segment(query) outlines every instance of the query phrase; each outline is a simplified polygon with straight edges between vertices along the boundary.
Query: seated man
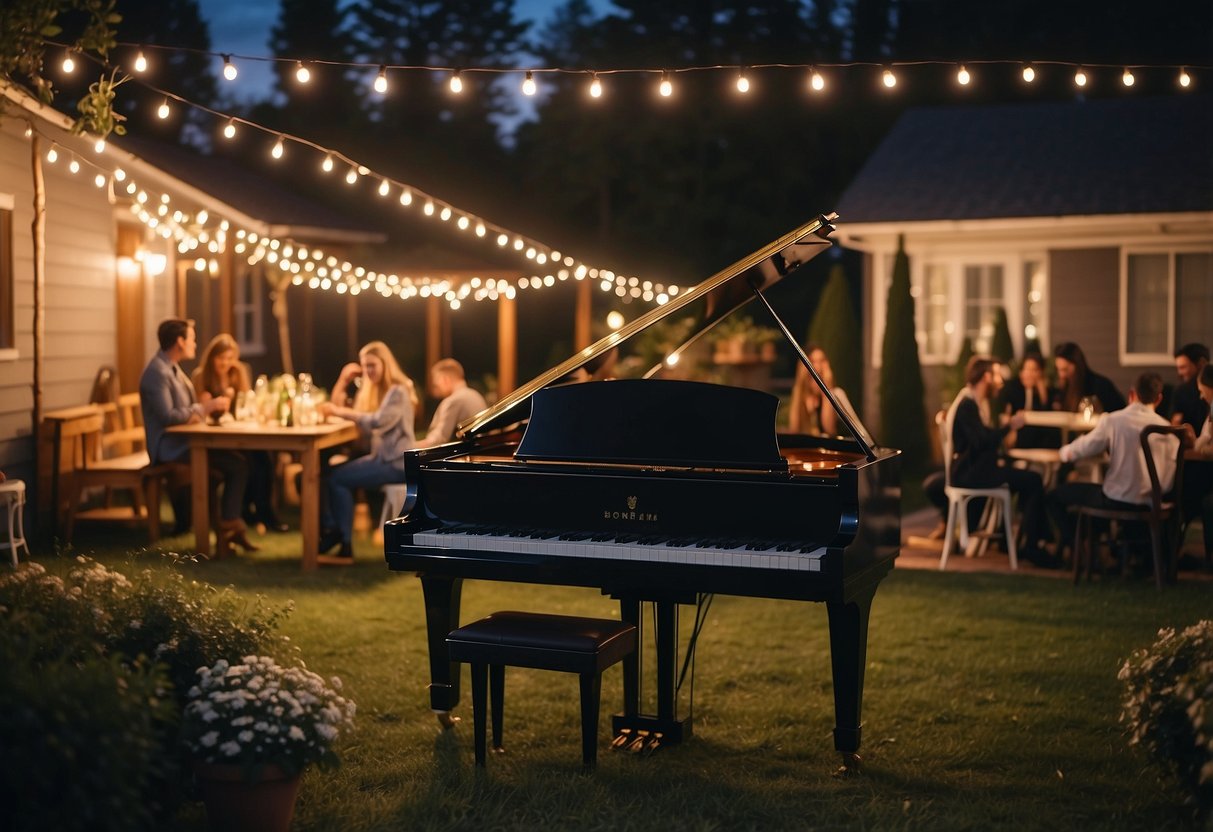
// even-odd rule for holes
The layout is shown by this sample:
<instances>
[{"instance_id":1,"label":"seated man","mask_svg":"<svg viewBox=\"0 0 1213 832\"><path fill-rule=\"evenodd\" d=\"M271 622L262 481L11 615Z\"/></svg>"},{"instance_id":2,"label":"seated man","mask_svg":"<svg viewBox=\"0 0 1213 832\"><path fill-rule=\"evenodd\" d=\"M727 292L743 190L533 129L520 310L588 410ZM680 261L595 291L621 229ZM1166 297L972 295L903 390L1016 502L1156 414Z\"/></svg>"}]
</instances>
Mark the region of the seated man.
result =
<instances>
[{"instance_id":1,"label":"seated man","mask_svg":"<svg viewBox=\"0 0 1213 832\"><path fill-rule=\"evenodd\" d=\"M989 427L982 415L983 408L988 414L993 399L1002 383L998 365L989 358L974 355L966 367L966 387L953 403L948 419L951 426L952 454L950 474L952 486L964 488L992 488L1006 484L1019 499L1019 507L1023 517L1023 534L1026 544L1019 556L1039 565L1050 565L1039 544L1050 537L1042 509L1043 485L1038 473L999 464L999 452L1002 441L1009 430L1022 428L1025 422L1022 411L1010 417L1004 425L998 428Z\"/></svg>"},{"instance_id":2,"label":"seated man","mask_svg":"<svg viewBox=\"0 0 1213 832\"><path fill-rule=\"evenodd\" d=\"M1184 344L1174 355L1179 384L1172 392L1170 411L1170 420L1173 425L1189 424L1195 434L1199 434L1209 414L1209 406L1201 396L1198 379L1204 367L1208 366L1210 354L1208 346L1198 343Z\"/></svg>"},{"instance_id":3,"label":"seated man","mask_svg":"<svg viewBox=\"0 0 1213 832\"><path fill-rule=\"evenodd\" d=\"M436 362L431 369L431 389L442 400L435 412L424 439L417 442L414 447L419 448L431 447L448 442L455 438L456 427L488 406L480 393L467 385L462 365L454 359L448 358Z\"/></svg>"},{"instance_id":4,"label":"seated man","mask_svg":"<svg viewBox=\"0 0 1213 832\"><path fill-rule=\"evenodd\" d=\"M1105 414L1093 430L1060 449L1061 461L1067 463L1108 452L1110 461L1102 483L1072 482L1059 485L1050 496L1049 508L1063 534L1063 544L1072 542L1076 525L1074 515L1066 510L1074 505L1124 510L1140 510L1151 502L1151 484L1142 453L1140 441L1141 430L1150 425L1168 426L1168 421L1155 412L1162 398L1163 382L1159 373L1145 372L1139 376L1130 392L1130 404L1123 409ZM1176 436L1159 436L1151 438L1151 451L1164 494L1172 489L1175 474Z\"/></svg>"},{"instance_id":5,"label":"seated man","mask_svg":"<svg viewBox=\"0 0 1213 832\"><path fill-rule=\"evenodd\" d=\"M217 396L204 403L197 403L193 384L179 365L180 360L194 359L196 352L196 335L193 320L167 319L159 325L157 332L160 349L146 367L140 379L139 390L148 453L152 464L184 461L188 458L189 447L187 437L166 433L166 428L175 425L197 422L213 413L222 413L228 409L230 402L227 396ZM237 452L212 450L208 454L209 465L221 475L224 484L217 552L219 556L230 554L233 542L249 550L257 549L247 538L241 514L248 472L246 460ZM170 495L176 517L175 534L188 528L188 502L179 488Z\"/></svg>"}]
</instances>

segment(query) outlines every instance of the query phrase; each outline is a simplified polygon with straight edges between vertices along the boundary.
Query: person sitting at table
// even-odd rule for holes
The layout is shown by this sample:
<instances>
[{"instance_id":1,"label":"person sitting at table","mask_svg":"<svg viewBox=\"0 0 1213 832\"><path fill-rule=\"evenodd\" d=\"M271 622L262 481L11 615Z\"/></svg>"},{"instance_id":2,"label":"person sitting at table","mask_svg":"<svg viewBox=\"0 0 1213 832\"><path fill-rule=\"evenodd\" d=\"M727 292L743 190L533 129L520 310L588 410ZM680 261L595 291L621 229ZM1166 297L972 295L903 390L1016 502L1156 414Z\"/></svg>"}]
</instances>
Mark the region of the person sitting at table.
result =
<instances>
[{"instance_id":1,"label":"person sitting at table","mask_svg":"<svg viewBox=\"0 0 1213 832\"><path fill-rule=\"evenodd\" d=\"M437 361L431 368L430 375L431 390L442 400L437 408L424 438L416 443L417 448L432 447L453 440L457 426L488 406L479 392L468 386L462 365L452 357Z\"/></svg>"},{"instance_id":2,"label":"person sitting at table","mask_svg":"<svg viewBox=\"0 0 1213 832\"><path fill-rule=\"evenodd\" d=\"M1202 521L1204 546L1206 560L1213 559L1213 415L1206 415L1199 432L1189 431L1189 438L1193 440L1193 447L1186 457L1183 488L1184 520L1189 522L1198 515ZM1213 364L1205 364L1196 380L1200 396L1208 414L1213 401Z\"/></svg>"},{"instance_id":3,"label":"person sitting at table","mask_svg":"<svg viewBox=\"0 0 1213 832\"><path fill-rule=\"evenodd\" d=\"M793 433L830 436L839 436L842 425L834 408L825 397L805 366L798 362L791 398L791 408L789 414L789 430ZM835 385L834 377L828 357L819 346L810 345L806 352L818 375L842 408L849 410L851 406L843 389Z\"/></svg>"},{"instance_id":4,"label":"person sitting at table","mask_svg":"<svg viewBox=\"0 0 1213 832\"><path fill-rule=\"evenodd\" d=\"M1169 417L1172 425L1189 424L1195 434L1199 434L1210 412L1210 408L1201 395L1198 385L1198 378L1205 366L1209 365L1210 353L1208 346L1198 343L1190 343L1182 346L1176 351L1174 356L1177 374L1180 382L1171 394Z\"/></svg>"},{"instance_id":5,"label":"person sitting at table","mask_svg":"<svg viewBox=\"0 0 1213 832\"><path fill-rule=\"evenodd\" d=\"M1018 374L1005 383L1000 395L1003 410L1008 416L1024 411L1049 411L1054 409L1058 393L1048 383L1045 373L1044 359L1039 353L1031 352L1024 355ZM1012 445L1021 448L1056 448L1060 446L1060 432L1055 428L1026 425L1015 432Z\"/></svg>"},{"instance_id":6,"label":"person sitting at table","mask_svg":"<svg viewBox=\"0 0 1213 832\"><path fill-rule=\"evenodd\" d=\"M323 416L331 415L351 420L370 441L369 453L332 467L326 475L328 501L323 507L321 519L323 532L319 547L322 554L340 545L339 557L352 557L352 532L355 501L354 490L360 488L378 488L386 484L404 482L404 451L414 447L414 413L419 403L412 380L404 373L386 344L380 341L372 341L360 350L358 363L345 364L332 391L330 401L321 403L317 411ZM353 401L349 403L346 392L354 379L361 379L361 384Z\"/></svg>"},{"instance_id":7,"label":"person sitting at table","mask_svg":"<svg viewBox=\"0 0 1213 832\"><path fill-rule=\"evenodd\" d=\"M202 403L221 396L226 397L232 403L226 412L233 412L237 395L252 389L247 368L239 359L239 346L231 335L221 332L211 340L204 351L198 367L194 370L192 378L198 401ZM277 518L272 503L273 478L274 474L273 462L268 451L243 451L249 466L249 478L242 515L246 524L263 526L267 530L285 532L289 528Z\"/></svg>"},{"instance_id":8,"label":"person sitting at table","mask_svg":"<svg viewBox=\"0 0 1213 832\"><path fill-rule=\"evenodd\" d=\"M982 415L983 410L990 412L990 403L1001 386L1000 365L986 356L973 356L966 366L966 387L954 402L950 413L952 450L950 476L952 485L961 488L992 488L1006 484L1018 499L1026 545L1019 552L1020 557L1039 565L1047 565L1047 556L1038 544L1051 537L1042 509L1043 487L1040 475L1035 472L1000 464L999 453L1004 438L1011 429L1018 430L1025 425L1022 411L1005 419L1006 423L1000 427L989 427Z\"/></svg>"},{"instance_id":9,"label":"person sitting at table","mask_svg":"<svg viewBox=\"0 0 1213 832\"><path fill-rule=\"evenodd\" d=\"M1054 489L1048 500L1048 507L1063 535L1062 544L1073 542L1076 521L1068 509L1077 505L1110 509L1139 510L1151 503L1151 483L1142 453L1140 438L1143 428L1152 425L1168 426L1167 420L1155 412L1162 399L1163 381L1159 373L1145 372L1138 377L1130 393L1131 401L1125 408L1104 415L1093 430L1061 448L1059 454L1063 464L1109 452L1110 460L1102 483L1080 482L1065 482ZM1161 435L1151 438L1151 451L1163 493L1173 489L1177 437Z\"/></svg>"},{"instance_id":10,"label":"person sitting at table","mask_svg":"<svg viewBox=\"0 0 1213 832\"><path fill-rule=\"evenodd\" d=\"M211 415L225 412L231 403L227 396L216 396L203 403L196 400L194 388L179 365L179 361L193 359L196 354L196 331L192 320L172 318L160 323L157 333L160 350L154 355L141 375L139 389L147 451L153 464L185 461L190 453L187 437L165 432L169 426L199 422ZM222 557L231 553L234 543L250 551L258 549L248 540L241 512L248 476L248 465L241 455L232 451L212 450L207 455L209 467L222 478L223 488L218 535L217 556ZM176 517L175 533L186 531L189 523L189 503L181 488L172 488L169 493Z\"/></svg>"},{"instance_id":11,"label":"person sitting at table","mask_svg":"<svg viewBox=\"0 0 1213 832\"><path fill-rule=\"evenodd\" d=\"M1125 398L1110 379L1090 369L1081 347L1075 342L1064 342L1057 345L1054 351L1054 361L1060 388L1059 409L1076 413L1081 409L1084 398L1095 398L1102 412L1109 413L1126 407Z\"/></svg>"}]
</instances>

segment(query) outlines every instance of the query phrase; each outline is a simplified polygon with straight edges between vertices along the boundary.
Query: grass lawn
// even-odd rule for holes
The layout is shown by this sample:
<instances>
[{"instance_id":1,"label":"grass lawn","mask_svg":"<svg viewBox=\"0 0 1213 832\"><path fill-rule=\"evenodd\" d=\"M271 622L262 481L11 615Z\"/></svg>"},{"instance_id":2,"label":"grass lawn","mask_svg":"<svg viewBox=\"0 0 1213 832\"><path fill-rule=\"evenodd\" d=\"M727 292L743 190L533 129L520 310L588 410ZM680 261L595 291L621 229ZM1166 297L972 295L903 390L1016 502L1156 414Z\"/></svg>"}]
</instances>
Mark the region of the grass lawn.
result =
<instances>
[{"instance_id":1,"label":"grass lawn","mask_svg":"<svg viewBox=\"0 0 1213 832\"><path fill-rule=\"evenodd\" d=\"M293 827L298 830L495 829L1187 829L1180 795L1139 750L1128 747L1119 724L1119 666L1132 649L1150 644L1159 627L1188 625L1213 611L1208 583L1179 585L1159 594L1146 579L1071 587L1068 581L1018 576L895 570L877 592L871 623L864 714L864 773L838 780L831 738L833 715L825 607L817 604L717 597L701 637L694 689L695 737L647 758L602 749L596 774L581 776L576 677L515 668L507 672L505 754L480 772L473 766L467 669L461 711L467 724L443 733L427 707L428 670L420 582L413 576L388 573L375 543L359 542L355 566L300 573L297 534L269 536L265 551L233 561L172 566L151 552L128 556L122 545L133 538L81 529L81 550L116 568L179 568L201 580L297 605L284 627L314 671L340 677L358 706L357 731L340 748L342 769L306 773ZM617 605L591 590L469 581L464 588L463 621L505 608L616 617ZM621 697L621 673L614 667L604 677L600 744L607 745L608 719ZM203 810L195 803L176 819L182 830L205 829ZM47 568L66 568L66 558L45 557ZM683 613L684 639L694 615ZM185 537L163 541L184 547Z\"/></svg>"}]
</instances>

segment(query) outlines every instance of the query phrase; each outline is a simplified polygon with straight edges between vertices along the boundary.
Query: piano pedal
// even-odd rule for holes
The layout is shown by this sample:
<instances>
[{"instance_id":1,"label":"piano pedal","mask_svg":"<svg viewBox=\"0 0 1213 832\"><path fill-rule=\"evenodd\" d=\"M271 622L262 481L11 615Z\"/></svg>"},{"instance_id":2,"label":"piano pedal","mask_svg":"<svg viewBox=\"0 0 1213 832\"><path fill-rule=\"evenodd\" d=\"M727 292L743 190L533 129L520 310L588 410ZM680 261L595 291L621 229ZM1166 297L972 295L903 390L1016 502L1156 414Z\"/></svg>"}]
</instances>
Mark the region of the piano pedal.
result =
<instances>
[{"instance_id":1,"label":"piano pedal","mask_svg":"<svg viewBox=\"0 0 1213 832\"><path fill-rule=\"evenodd\" d=\"M620 729L620 733L612 739L611 750L619 750L623 748L633 741L632 730L628 728Z\"/></svg>"},{"instance_id":2,"label":"piano pedal","mask_svg":"<svg viewBox=\"0 0 1213 832\"><path fill-rule=\"evenodd\" d=\"M648 739L643 750L644 755L648 756L656 752L662 745L663 734L660 732L654 732Z\"/></svg>"},{"instance_id":3,"label":"piano pedal","mask_svg":"<svg viewBox=\"0 0 1213 832\"><path fill-rule=\"evenodd\" d=\"M630 753L637 754L644 751L649 736L649 732L645 730L639 730L631 743L627 745L627 749Z\"/></svg>"}]
</instances>

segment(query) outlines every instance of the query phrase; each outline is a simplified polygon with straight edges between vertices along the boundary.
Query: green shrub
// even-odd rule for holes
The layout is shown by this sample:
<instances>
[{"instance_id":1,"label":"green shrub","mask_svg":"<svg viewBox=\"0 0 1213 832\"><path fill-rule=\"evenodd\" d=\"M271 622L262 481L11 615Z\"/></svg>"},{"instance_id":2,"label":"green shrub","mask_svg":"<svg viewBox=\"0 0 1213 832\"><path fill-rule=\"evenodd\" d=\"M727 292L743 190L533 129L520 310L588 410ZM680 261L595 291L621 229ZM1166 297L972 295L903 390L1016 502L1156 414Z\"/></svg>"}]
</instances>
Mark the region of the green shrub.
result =
<instances>
[{"instance_id":1,"label":"green shrub","mask_svg":"<svg viewBox=\"0 0 1213 832\"><path fill-rule=\"evenodd\" d=\"M904 239L900 237L888 294L885 331L882 346L882 363L880 373L880 413L881 433L877 438L881 444L902 450L902 480L914 479L926 471L930 455L924 386L915 331L915 301L911 294L909 261L904 248Z\"/></svg>"},{"instance_id":2,"label":"green shrub","mask_svg":"<svg viewBox=\"0 0 1213 832\"><path fill-rule=\"evenodd\" d=\"M1120 669L1119 676L1125 686L1125 698L1120 719L1127 727L1131 744L1140 744L1177 776L1202 823L1213 817L1213 621L1204 620L1178 633L1170 627L1159 631L1158 638L1150 648L1135 651Z\"/></svg>"}]
</instances>

